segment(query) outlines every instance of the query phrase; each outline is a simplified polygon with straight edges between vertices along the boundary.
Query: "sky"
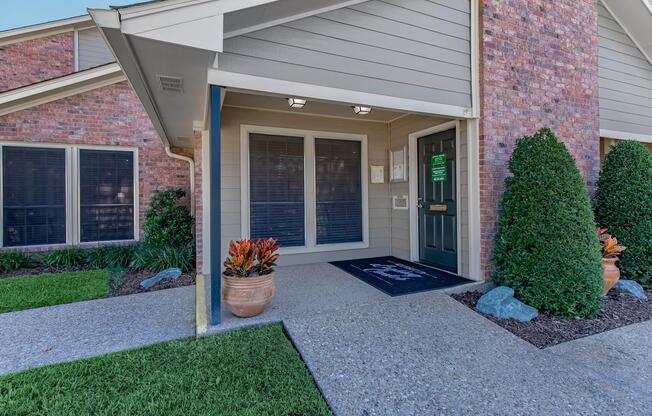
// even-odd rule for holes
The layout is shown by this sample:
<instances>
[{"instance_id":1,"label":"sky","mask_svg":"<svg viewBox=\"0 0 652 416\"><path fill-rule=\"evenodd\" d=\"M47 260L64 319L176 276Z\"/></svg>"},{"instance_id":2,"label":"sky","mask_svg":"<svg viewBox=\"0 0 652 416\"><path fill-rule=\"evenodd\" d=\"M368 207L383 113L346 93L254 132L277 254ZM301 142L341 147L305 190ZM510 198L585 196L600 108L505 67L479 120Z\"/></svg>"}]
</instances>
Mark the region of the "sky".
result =
<instances>
[{"instance_id":1,"label":"sky","mask_svg":"<svg viewBox=\"0 0 652 416\"><path fill-rule=\"evenodd\" d=\"M86 14L86 8L104 8L142 2L144 0L2 0L2 11L0 14L0 31L72 17Z\"/></svg>"}]
</instances>

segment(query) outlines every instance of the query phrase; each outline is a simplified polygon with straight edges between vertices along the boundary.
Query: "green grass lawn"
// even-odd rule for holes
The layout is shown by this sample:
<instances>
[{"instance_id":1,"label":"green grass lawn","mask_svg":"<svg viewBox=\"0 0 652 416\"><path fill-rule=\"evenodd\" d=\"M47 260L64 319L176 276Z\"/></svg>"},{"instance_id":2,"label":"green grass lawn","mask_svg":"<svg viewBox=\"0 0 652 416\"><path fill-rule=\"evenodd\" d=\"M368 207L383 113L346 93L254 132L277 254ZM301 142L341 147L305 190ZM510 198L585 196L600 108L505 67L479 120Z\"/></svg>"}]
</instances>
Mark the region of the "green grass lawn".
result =
<instances>
[{"instance_id":1,"label":"green grass lawn","mask_svg":"<svg viewBox=\"0 0 652 416\"><path fill-rule=\"evenodd\" d=\"M104 297L108 296L108 288L109 272L105 270L93 270L87 271L14 277L12 278L0 279L0 313L8 312L67 303Z\"/></svg>"},{"instance_id":2,"label":"green grass lawn","mask_svg":"<svg viewBox=\"0 0 652 416\"><path fill-rule=\"evenodd\" d=\"M296 350L284 333L281 324L245 329L200 339L176 341L69 363L56 365L0 377L0 415L46 415L50 416L95 415L163 416L214 415L263 416L267 415L308 416L331 415L330 411Z\"/></svg>"}]
</instances>

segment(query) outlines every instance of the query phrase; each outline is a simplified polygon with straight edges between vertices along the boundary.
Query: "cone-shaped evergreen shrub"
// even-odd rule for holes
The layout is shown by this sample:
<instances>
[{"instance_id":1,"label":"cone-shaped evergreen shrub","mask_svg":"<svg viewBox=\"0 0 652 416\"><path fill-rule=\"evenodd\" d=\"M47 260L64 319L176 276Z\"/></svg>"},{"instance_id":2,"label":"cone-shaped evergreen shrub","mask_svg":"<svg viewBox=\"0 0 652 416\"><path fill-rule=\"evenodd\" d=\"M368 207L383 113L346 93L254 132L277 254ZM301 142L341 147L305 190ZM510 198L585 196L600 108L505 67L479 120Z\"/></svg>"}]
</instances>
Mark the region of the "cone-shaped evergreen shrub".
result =
<instances>
[{"instance_id":1,"label":"cone-shaped evergreen shrub","mask_svg":"<svg viewBox=\"0 0 652 416\"><path fill-rule=\"evenodd\" d=\"M509 162L509 169L514 175L505 179L506 188L501 205L495 251L495 284L513 287L517 298L537 308L547 310L566 316L592 316L598 312L601 304L601 292L603 284L600 247L595 228L594 217L583 178L566 148L549 129L542 129L533 136L519 139Z\"/></svg>"},{"instance_id":2,"label":"cone-shaped evergreen shrub","mask_svg":"<svg viewBox=\"0 0 652 416\"><path fill-rule=\"evenodd\" d=\"M613 147L607 155L598 183L595 214L598 224L609 229L608 233L612 235L628 248L620 255L619 267L623 278L637 280L645 286L652 286L652 156L644 145L635 141L622 141Z\"/></svg>"}]
</instances>

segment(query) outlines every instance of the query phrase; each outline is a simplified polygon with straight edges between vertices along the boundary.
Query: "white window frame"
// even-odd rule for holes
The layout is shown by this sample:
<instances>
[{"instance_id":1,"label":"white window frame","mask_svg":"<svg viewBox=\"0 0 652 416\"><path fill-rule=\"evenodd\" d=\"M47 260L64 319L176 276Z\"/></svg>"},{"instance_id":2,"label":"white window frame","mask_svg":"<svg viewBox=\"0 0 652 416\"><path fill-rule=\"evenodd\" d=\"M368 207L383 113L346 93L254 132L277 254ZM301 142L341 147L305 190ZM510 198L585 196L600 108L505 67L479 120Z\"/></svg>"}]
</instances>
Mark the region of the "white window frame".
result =
<instances>
[{"instance_id":1,"label":"white window frame","mask_svg":"<svg viewBox=\"0 0 652 416\"><path fill-rule=\"evenodd\" d=\"M249 159L249 138L252 133L290 136L303 138L304 144L304 210L305 246L282 248L278 251L282 254L299 254L334 251L364 249L369 247L368 173L368 160L367 135L285 128L270 127L250 125L240 125L240 132L241 202L241 238L246 239L250 238L250 226ZM357 141L361 143L361 178L362 226L363 238L361 242L326 244L316 244L316 173L315 150L314 144L316 138L323 139Z\"/></svg>"},{"instance_id":2,"label":"white window frame","mask_svg":"<svg viewBox=\"0 0 652 416\"><path fill-rule=\"evenodd\" d=\"M77 145L30 142L2 142L0 146L0 226L4 227L4 205L2 188L3 184L3 162L2 151L4 147L56 148L65 150L65 168L66 182L65 186L66 216L66 243L57 244L29 245L4 247L4 228L0 234L0 248L6 248L12 250L30 249L36 251L40 249L50 249L69 246L90 247L107 244L138 242L140 240L139 231L139 178L138 148L125 146L97 145ZM85 242L80 243L80 209L79 152L83 149L115 151L133 151L134 187L134 238L125 240Z\"/></svg>"}]
</instances>

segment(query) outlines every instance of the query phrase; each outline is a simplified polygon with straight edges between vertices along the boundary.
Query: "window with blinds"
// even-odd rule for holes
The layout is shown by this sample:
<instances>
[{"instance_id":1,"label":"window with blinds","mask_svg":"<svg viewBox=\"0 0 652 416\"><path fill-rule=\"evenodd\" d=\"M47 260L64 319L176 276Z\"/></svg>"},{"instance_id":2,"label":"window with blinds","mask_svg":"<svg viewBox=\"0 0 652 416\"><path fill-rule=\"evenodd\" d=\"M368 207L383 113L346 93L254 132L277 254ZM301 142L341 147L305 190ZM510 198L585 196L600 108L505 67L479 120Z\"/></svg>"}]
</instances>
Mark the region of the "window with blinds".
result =
<instances>
[{"instance_id":1,"label":"window with blinds","mask_svg":"<svg viewBox=\"0 0 652 416\"><path fill-rule=\"evenodd\" d=\"M316 228L316 244L329 244L359 242L363 241L362 212L361 155L361 143L357 141L338 140L315 138Z\"/></svg>"},{"instance_id":2,"label":"window with blinds","mask_svg":"<svg viewBox=\"0 0 652 416\"><path fill-rule=\"evenodd\" d=\"M130 151L115 151L82 149L79 153L80 211L80 241L85 242L129 240L134 238L134 153Z\"/></svg>"},{"instance_id":3,"label":"window with blinds","mask_svg":"<svg viewBox=\"0 0 652 416\"><path fill-rule=\"evenodd\" d=\"M304 141L303 137L297 137L252 133L249 137L250 224L250 237L254 239L274 237L284 247L305 246L304 173Z\"/></svg>"},{"instance_id":4,"label":"window with blinds","mask_svg":"<svg viewBox=\"0 0 652 416\"><path fill-rule=\"evenodd\" d=\"M2 146L3 245L7 247L53 244L66 243L66 178L65 171L66 158L65 149Z\"/></svg>"}]
</instances>

